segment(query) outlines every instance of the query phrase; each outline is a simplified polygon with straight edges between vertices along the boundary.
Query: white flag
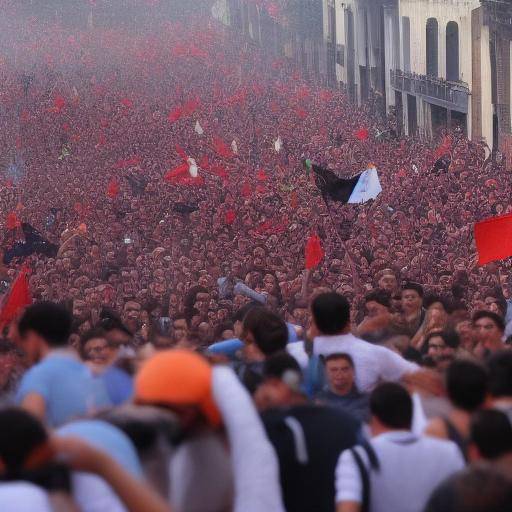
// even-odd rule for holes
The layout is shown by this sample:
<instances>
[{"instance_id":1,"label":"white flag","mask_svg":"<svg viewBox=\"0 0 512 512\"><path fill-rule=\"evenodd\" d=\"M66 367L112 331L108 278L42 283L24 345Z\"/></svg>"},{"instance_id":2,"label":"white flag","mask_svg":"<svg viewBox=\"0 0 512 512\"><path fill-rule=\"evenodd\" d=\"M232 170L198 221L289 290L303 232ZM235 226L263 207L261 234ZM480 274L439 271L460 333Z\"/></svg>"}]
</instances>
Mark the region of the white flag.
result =
<instances>
[{"instance_id":1,"label":"white flag","mask_svg":"<svg viewBox=\"0 0 512 512\"><path fill-rule=\"evenodd\" d=\"M189 157L187 160L187 162L189 165L189 173L192 178L196 178L198 175L198 167L196 162L194 158Z\"/></svg>"},{"instance_id":2,"label":"white flag","mask_svg":"<svg viewBox=\"0 0 512 512\"><path fill-rule=\"evenodd\" d=\"M351 204L360 204L376 198L382 191L382 189L378 175L377 170L374 166L370 166L361 174L349 198L348 203Z\"/></svg>"},{"instance_id":3,"label":"white flag","mask_svg":"<svg viewBox=\"0 0 512 512\"><path fill-rule=\"evenodd\" d=\"M282 148L282 141L280 137L278 137L276 141L274 143L274 148L277 153L279 153Z\"/></svg>"},{"instance_id":4,"label":"white flag","mask_svg":"<svg viewBox=\"0 0 512 512\"><path fill-rule=\"evenodd\" d=\"M194 128L196 133L199 135L203 135L204 131L199 122L200 121L196 121L195 128Z\"/></svg>"},{"instance_id":5,"label":"white flag","mask_svg":"<svg viewBox=\"0 0 512 512\"><path fill-rule=\"evenodd\" d=\"M235 140L233 140L231 144L231 148L234 154L236 154L238 153L238 149L237 144Z\"/></svg>"}]
</instances>

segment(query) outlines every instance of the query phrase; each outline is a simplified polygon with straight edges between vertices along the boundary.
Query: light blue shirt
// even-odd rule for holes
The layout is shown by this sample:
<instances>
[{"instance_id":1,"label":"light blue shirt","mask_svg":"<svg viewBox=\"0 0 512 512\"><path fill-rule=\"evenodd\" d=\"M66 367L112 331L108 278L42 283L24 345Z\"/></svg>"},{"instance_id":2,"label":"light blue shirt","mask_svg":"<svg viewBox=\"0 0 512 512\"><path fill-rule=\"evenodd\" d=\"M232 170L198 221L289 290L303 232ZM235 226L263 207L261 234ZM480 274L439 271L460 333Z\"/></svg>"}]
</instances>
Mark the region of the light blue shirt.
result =
<instances>
[{"instance_id":1,"label":"light blue shirt","mask_svg":"<svg viewBox=\"0 0 512 512\"><path fill-rule=\"evenodd\" d=\"M34 393L39 395L44 399L46 408L46 423L51 427L57 427L72 419L84 416L111 405L103 380L94 377L88 367L83 364L72 352L64 351L54 351L26 372L22 379L17 392L16 402L21 403L27 395Z\"/></svg>"}]
</instances>

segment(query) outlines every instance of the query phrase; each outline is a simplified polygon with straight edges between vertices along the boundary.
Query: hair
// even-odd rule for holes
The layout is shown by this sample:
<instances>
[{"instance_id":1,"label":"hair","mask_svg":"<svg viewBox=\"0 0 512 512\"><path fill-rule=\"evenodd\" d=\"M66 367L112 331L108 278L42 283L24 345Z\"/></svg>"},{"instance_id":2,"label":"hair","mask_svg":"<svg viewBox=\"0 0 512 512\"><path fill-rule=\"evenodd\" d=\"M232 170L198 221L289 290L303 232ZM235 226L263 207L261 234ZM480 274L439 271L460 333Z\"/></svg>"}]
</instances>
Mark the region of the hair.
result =
<instances>
[{"instance_id":1,"label":"hair","mask_svg":"<svg viewBox=\"0 0 512 512\"><path fill-rule=\"evenodd\" d=\"M482 456L487 459L494 459L506 454L512 452L512 424L507 416L504 412L494 409L485 409L475 413L472 418L470 428L470 437L472 441L477 447Z\"/></svg>"},{"instance_id":2,"label":"hair","mask_svg":"<svg viewBox=\"0 0 512 512\"><path fill-rule=\"evenodd\" d=\"M424 292L423 288L420 284L412 282L406 282L402 287L402 292L408 290L412 290L416 292L422 299L424 296Z\"/></svg>"},{"instance_id":3,"label":"hair","mask_svg":"<svg viewBox=\"0 0 512 512\"><path fill-rule=\"evenodd\" d=\"M373 301L378 303L384 306L389 309L391 306L391 296L388 291L382 290L373 290L365 296L365 303Z\"/></svg>"},{"instance_id":4,"label":"hair","mask_svg":"<svg viewBox=\"0 0 512 512\"><path fill-rule=\"evenodd\" d=\"M243 322L245 317L249 311L250 311L254 308L262 308L262 306L256 303L252 302L248 304L246 304L238 309L234 314L232 318L233 323L238 322L236 321Z\"/></svg>"},{"instance_id":5,"label":"hair","mask_svg":"<svg viewBox=\"0 0 512 512\"><path fill-rule=\"evenodd\" d=\"M488 376L484 367L478 363L467 360L455 360L448 368L446 374L446 387L448 396L451 402L457 407L468 412L472 412L478 409L484 402L486 396L488 385Z\"/></svg>"},{"instance_id":6,"label":"hair","mask_svg":"<svg viewBox=\"0 0 512 512\"><path fill-rule=\"evenodd\" d=\"M0 437L0 460L5 467L4 471L7 473L17 473L22 471L30 455L34 453L34 450L46 443L48 439L48 435L42 423L30 414L22 409L14 407L8 407L10 408L0 409L0 423L2 426Z\"/></svg>"},{"instance_id":7,"label":"hair","mask_svg":"<svg viewBox=\"0 0 512 512\"><path fill-rule=\"evenodd\" d=\"M425 508L425 512L445 512L449 511L466 512L502 512L512 509L512 488L509 478L498 470L486 465L487 466L474 466L455 474L439 486L431 496Z\"/></svg>"},{"instance_id":8,"label":"hair","mask_svg":"<svg viewBox=\"0 0 512 512\"><path fill-rule=\"evenodd\" d=\"M502 317L495 313L490 311L484 310L480 310L475 312L472 319L473 325L479 320L483 318L488 318L493 321L500 331L504 332L505 328L505 323Z\"/></svg>"},{"instance_id":9,"label":"hair","mask_svg":"<svg viewBox=\"0 0 512 512\"><path fill-rule=\"evenodd\" d=\"M489 372L489 391L493 397L512 397L512 351L506 350L505 350L494 353L488 360L487 365Z\"/></svg>"},{"instance_id":10,"label":"hair","mask_svg":"<svg viewBox=\"0 0 512 512\"><path fill-rule=\"evenodd\" d=\"M106 332L100 328L96 327L89 330L81 336L79 345L82 358L85 358L86 354L85 353L85 347L88 341L95 339L106 339Z\"/></svg>"},{"instance_id":11,"label":"hair","mask_svg":"<svg viewBox=\"0 0 512 512\"><path fill-rule=\"evenodd\" d=\"M349 363L350 367L354 369L355 367L353 359L349 354L345 353L333 353L324 358L324 363L326 364L331 361L344 360Z\"/></svg>"},{"instance_id":12,"label":"hair","mask_svg":"<svg viewBox=\"0 0 512 512\"><path fill-rule=\"evenodd\" d=\"M264 362L263 371L263 376L266 378L276 378L281 379L287 371L292 371L297 373L302 377L302 371L296 359L285 351L280 351L271 356Z\"/></svg>"},{"instance_id":13,"label":"hair","mask_svg":"<svg viewBox=\"0 0 512 512\"><path fill-rule=\"evenodd\" d=\"M349 325L350 319L350 305L347 299L342 295L335 292L321 293L313 300L311 308L315 323L322 334L329 335L335 335L340 333Z\"/></svg>"},{"instance_id":14,"label":"hair","mask_svg":"<svg viewBox=\"0 0 512 512\"><path fill-rule=\"evenodd\" d=\"M442 331L433 331L429 333L424 342L426 348L428 349L428 343L433 337L438 337L442 338L447 347L454 349L458 348L460 344L460 340L459 336L456 331L450 330L446 330Z\"/></svg>"},{"instance_id":15,"label":"hair","mask_svg":"<svg viewBox=\"0 0 512 512\"><path fill-rule=\"evenodd\" d=\"M370 395L370 408L371 414L377 418L382 423L388 427L395 429L399 429L410 430L412 422L413 407L412 400L407 390L402 385L395 383L387 382L378 385Z\"/></svg>"},{"instance_id":16,"label":"hair","mask_svg":"<svg viewBox=\"0 0 512 512\"><path fill-rule=\"evenodd\" d=\"M39 302L27 308L20 320L18 326L18 330L21 337L24 337L31 330L44 339L49 346L56 347L65 346L71 333L72 320L72 316L66 308L55 303L49 302Z\"/></svg>"},{"instance_id":17,"label":"hair","mask_svg":"<svg viewBox=\"0 0 512 512\"><path fill-rule=\"evenodd\" d=\"M434 304L438 303L442 304L443 308L447 313L451 313L453 309L452 303L453 301L445 297L440 296L431 294L424 296L424 305L425 309L427 309Z\"/></svg>"},{"instance_id":18,"label":"hair","mask_svg":"<svg viewBox=\"0 0 512 512\"><path fill-rule=\"evenodd\" d=\"M288 341L288 329L286 324L279 316L268 310L263 308L252 308L244 317L243 325L244 331L249 332L253 335L255 344L258 348L265 356L269 356L275 353L285 349Z\"/></svg>"}]
</instances>

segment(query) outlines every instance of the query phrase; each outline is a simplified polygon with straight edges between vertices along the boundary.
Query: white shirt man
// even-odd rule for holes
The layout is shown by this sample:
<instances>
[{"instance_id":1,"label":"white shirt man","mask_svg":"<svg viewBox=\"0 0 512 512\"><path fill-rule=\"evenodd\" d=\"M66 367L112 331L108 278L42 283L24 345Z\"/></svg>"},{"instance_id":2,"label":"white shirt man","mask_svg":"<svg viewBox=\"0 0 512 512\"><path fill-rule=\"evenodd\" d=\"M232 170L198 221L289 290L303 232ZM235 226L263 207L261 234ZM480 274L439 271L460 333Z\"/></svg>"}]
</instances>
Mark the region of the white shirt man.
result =
<instances>
[{"instance_id":1,"label":"white shirt man","mask_svg":"<svg viewBox=\"0 0 512 512\"><path fill-rule=\"evenodd\" d=\"M376 388L370 398L371 419L370 426L373 437L369 443L369 449L355 447L356 455L350 450L344 451L339 458L336 470L336 494L337 512L359 512L365 507L371 512L422 512L433 490L442 482L456 472L464 468L464 462L460 451L453 442L426 437L419 437L410 431L412 420L412 401L407 391L401 385L393 383L383 383ZM368 484L364 480L363 475L368 475ZM358 457L363 470L358 464ZM375 457L376 463L370 460Z\"/></svg>"}]
</instances>

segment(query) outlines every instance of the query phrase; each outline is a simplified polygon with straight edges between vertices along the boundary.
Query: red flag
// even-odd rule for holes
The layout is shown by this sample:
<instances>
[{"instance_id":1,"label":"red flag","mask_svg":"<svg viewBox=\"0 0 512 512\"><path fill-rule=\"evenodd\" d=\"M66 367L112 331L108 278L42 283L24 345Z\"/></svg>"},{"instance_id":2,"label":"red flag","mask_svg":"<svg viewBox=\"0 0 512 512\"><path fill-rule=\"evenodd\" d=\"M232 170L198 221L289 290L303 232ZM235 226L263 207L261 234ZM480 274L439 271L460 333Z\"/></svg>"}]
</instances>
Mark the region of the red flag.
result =
<instances>
[{"instance_id":1,"label":"red flag","mask_svg":"<svg viewBox=\"0 0 512 512\"><path fill-rule=\"evenodd\" d=\"M32 303L32 299L27 276L27 269L23 268L17 278L12 285L9 295L0 313L0 330L13 321L21 311L24 308Z\"/></svg>"},{"instance_id":2,"label":"red flag","mask_svg":"<svg viewBox=\"0 0 512 512\"><path fill-rule=\"evenodd\" d=\"M452 148L452 138L449 136L445 136L442 142L436 151L434 156L437 160L438 159L451 152Z\"/></svg>"},{"instance_id":3,"label":"red flag","mask_svg":"<svg viewBox=\"0 0 512 512\"><path fill-rule=\"evenodd\" d=\"M325 254L323 249L321 245L320 239L317 234L312 234L308 240L305 247L305 265L306 269L312 269L318 266L322 260Z\"/></svg>"},{"instance_id":4,"label":"red flag","mask_svg":"<svg viewBox=\"0 0 512 512\"><path fill-rule=\"evenodd\" d=\"M177 178L182 177L188 174L189 174L189 164L186 162L180 165L174 169L168 171L164 177L165 180L174 183L176 182Z\"/></svg>"},{"instance_id":5,"label":"red flag","mask_svg":"<svg viewBox=\"0 0 512 512\"><path fill-rule=\"evenodd\" d=\"M362 141L367 139L369 135L369 133L368 129L364 128L361 128L355 132L355 135L358 140Z\"/></svg>"},{"instance_id":6,"label":"red flag","mask_svg":"<svg viewBox=\"0 0 512 512\"><path fill-rule=\"evenodd\" d=\"M223 140L216 136L214 136L213 139L213 146L215 150L221 157L228 158L232 156L232 152L231 150L226 144Z\"/></svg>"},{"instance_id":7,"label":"red flag","mask_svg":"<svg viewBox=\"0 0 512 512\"><path fill-rule=\"evenodd\" d=\"M173 111L170 112L168 116L168 120L172 123L173 123L179 120L182 116L182 110L180 107L176 107Z\"/></svg>"},{"instance_id":8,"label":"red flag","mask_svg":"<svg viewBox=\"0 0 512 512\"><path fill-rule=\"evenodd\" d=\"M257 173L257 179L260 181L266 181L268 178L265 172L265 170L261 169L259 169Z\"/></svg>"},{"instance_id":9,"label":"red flag","mask_svg":"<svg viewBox=\"0 0 512 512\"><path fill-rule=\"evenodd\" d=\"M306 119L307 115L308 115L306 110L301 107L298 107L296 110L296 112L297 116L301 119Z\"/></svg>"},{"instance_id":10,"label":"red flag","mask_svg":"<svg viewBox=\"0 0 512 512\"><path fill-rule=\"evenodd\" d=\"M175 149L179 156L186 162L188 159L188 157L186 153L182 147L180 145L176 144Z\"/></svg>"},{"instance_id":11,"label":"red flag","mask_svg":"<svg viewBox=\"0 0 512 512\"><path fill-rule=\"evenodd\" d=\"M474 229L474 234L479 257L478 264L483 265L492 261L502 260L512 255L512 214L508 214L484 220L475 224Z\"/></svg>"},{"instance_id":12,"label":"red flag","mask_svg":"<svg viewBox=\"0 0 512 512\"><path fill-rule=\"evenodd\" d=\"M243 184L241 190L241 195L245 198L247 198L251 196L252 189L250 184L246 182L246 183Z\"/></svg>"},{"instance_id":13,"label":"red flag","mask_svg":"<svg viewBox=\"0 0 512 512\"><path fill-rule=\"evenodd\" d=\"M236 213L232 210L230 210L225 213L225 223L228 225L232 225L234 222L236 218Z\"/></svg>"},{"instance_id":14,"label":"red flag","mask_svg":"<svg viewBox=\"0 0 512 512\"><path fill-rule=\"evenodd\" d=\"M116 197L119 193L120 189L119 182L118 184L117 180L114 179L109 182L107 190L107 196L112 199Z\"/></svg>"},{"instance_id":15,"label":"red flag","mask_svg":"<svg viewBox=\"0 0 512 512\"><path fill-rule=\"evenodd\" d=\"M121 105L122 105L127 108L132 108L134 104L133 105L133 101L128 98L124 98L120 100Z\"/></svg>"},{"instance_id":16,"label":"red flag","mask_svg":"<svg viewBox=\"0 0 512 512\"><path fill-rule=\"evenodd\" d=\"M16 229L19 225L20 227L20 222L15 212L10 212L7 217L6 224L7 229L11 230Z\"/></svg>"},{"instance_id":17,"label":"red flag","mask_svg":"<svg viewBox=\"0 0 512 512\"><path fill-rule=\"evenodd\" d=\"M54 113L59 113L63 110L66 105L66 101L65 98L58 94L54 99L53 107L49 110Z\"/></svg>"}]
</instances>

